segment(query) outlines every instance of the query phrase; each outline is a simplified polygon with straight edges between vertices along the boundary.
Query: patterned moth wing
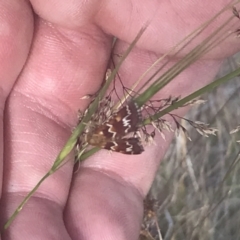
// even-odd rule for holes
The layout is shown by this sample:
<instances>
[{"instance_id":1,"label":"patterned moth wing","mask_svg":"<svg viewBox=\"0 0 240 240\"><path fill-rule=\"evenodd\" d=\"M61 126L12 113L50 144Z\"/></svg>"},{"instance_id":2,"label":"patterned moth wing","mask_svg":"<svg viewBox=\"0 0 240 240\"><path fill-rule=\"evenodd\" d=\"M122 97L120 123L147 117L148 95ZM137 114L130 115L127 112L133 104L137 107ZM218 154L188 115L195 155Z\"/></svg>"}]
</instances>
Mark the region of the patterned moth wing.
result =
<instances>
[{"instance_id":1,"label":"patterned moth wing","mask_svg":"<svg viewBox=\"0 0 240 240\"><path fill-rule=\"evenodd\" d=\"M96 128L89 134L87 136L86 141L91 145L110 150L127 154L140 154L143 150L141 143L139 138L135 137L127 138L122 138L131 132L136 132L142 119L140 110L138 106L135 102L130 102L130 103L111 116L106 122Z\"/></svg>"},{"instance_id":2,"label":"patterned moth wing","mask_svg":"<svg viewBox=\"0 0 240 240\"><path fill-rule=\"evenodd\" d=\"M110 150L126 154L141 154L144 150L139 138L135 137L129 137L131 138L127 138L117 139L113 141L109 141L105 144L104 148Z\"/></svg>"}]
</instances>

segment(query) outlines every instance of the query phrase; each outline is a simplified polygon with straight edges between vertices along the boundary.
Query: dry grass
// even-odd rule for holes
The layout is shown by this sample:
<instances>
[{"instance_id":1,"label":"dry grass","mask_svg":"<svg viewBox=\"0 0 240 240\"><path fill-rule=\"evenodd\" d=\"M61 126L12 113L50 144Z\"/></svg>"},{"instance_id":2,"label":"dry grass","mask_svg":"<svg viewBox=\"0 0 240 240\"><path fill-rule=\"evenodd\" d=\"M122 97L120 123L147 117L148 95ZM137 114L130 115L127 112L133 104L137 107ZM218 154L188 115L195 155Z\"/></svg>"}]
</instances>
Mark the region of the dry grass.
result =
<instances>
[{"instance_id":1,"label":"dry grass","mask_svg":"<svg viewBox=\"0 0 240 240\"><path fill-rule=\"evenodd\" d=\"M223 85L210 94L202 97L208 101L207 103L194 108L188 113L187 118L193 120L208 123L219 130L217 136L211 136L208 138L201 136L193 129L188 128L188 132L193 142L191 142L180 136L174 140L162 162L151 190L151 195L157 200L158 204L155 210L160 228L162 239L166 240L211 240L240 239L240 158L239 154L240 148L240 143L235 142L240 138L240 133L230 134L229 132L239 124L240 114L240 82L238 78L232 80L227 84ZM227 60L219 74L219 77L235 69L240 61L237 55ZM148 227L153 237L159 235L156 228L156 224L151 223ZM155 238L148 237L144 239L161 239L159 236Z\"/></svg>"}]
</instances>

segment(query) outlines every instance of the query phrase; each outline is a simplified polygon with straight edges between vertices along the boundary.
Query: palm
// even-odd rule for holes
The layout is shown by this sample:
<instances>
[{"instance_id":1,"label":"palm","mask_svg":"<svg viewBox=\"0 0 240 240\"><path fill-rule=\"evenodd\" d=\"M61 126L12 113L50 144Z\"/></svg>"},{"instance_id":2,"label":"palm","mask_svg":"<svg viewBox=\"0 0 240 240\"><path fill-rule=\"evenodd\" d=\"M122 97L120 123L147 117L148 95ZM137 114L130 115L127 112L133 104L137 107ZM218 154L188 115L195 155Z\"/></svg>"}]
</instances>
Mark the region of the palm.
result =
<instances>
[{"instance_id":1,"label":"palm","mask_svg":"<svg viewBox=\"0 0 240 240\"><path fill-rule=\"evenodd\" d=\"M4 160L2 200L2 223L7 219L24 197L50 168L56 156L67 140L76 121L78 108L84 109L87 105L87 101L80 98L88 93L94 93L100 86L109 58L111 46L111 34L121 39L116 47L115 52L124 50L125 42L131 42L144 23L151 19L150 26L123 66L121 77L127 81L134 81L149 64L184 37L188 33L199 25L226 4L226 0L218 1L218 7L213 3L211 7L209 1L202 1L200 6L185 7L175 0L177 5L173 8L169 1L142 1L142 6L139 0L130 2L100 1L99 7L96 1L89 2L83 1L32 1L33 9L41 16L34 19L29 5L24 1L2 2L1 9L7 13L2 21L0 52L1 60L1 95L4 136ZM139 156L128 156L100 151L83 164L79 171L73 175L73 161L69 161L66 165L45 181L14 222L5 235L7 239L32 239L32 235L44 239L137 239L142 210L142 200L149 188L161 158L168 146L172 136L167 135L167 141L156 138L161 147L152 146ZM222 58L237 51L238 41L234 38L223 48L217 49L210 57L220 60L205 60L195 64L164 89L161 94L163 98L172 95L185 95L210 81L214 76ZM4 103L9 96L4 108Z\"/></svg>"}]
</instances>

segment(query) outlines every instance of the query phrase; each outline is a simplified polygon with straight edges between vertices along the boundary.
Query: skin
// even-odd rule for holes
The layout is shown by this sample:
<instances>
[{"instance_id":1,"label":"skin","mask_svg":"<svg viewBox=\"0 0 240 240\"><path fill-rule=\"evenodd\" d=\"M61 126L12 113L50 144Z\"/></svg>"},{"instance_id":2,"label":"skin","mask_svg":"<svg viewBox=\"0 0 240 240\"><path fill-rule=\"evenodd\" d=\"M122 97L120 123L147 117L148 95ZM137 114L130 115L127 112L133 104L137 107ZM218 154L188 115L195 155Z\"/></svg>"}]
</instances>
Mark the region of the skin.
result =
<instances>
[{"instance_id":1,"label":"skin","mask_svg":"<svg viewBox=\"0 0 240 240\"><path fill-rule=\"evenodd\" d=\"M212 1L205 0L188 2L175 0L152 1L138 0L107 0L103 1L59 0L6 1L0 0L0 63L1 145L1 171L2 179L1 212L0 219L3 224L27 194L50 168L58 153L64 145L77 121L77 110L86 108L88 101L80 98L87 94L93 93L99 88L105 73L110 55L112 35L117 36L120 40L113 52L122 53L145 23L150 22L148 28L124 64L120 73L125 82L134 82L158 56L162 55L189 33L228 3L226 0ZM142 202L150 187L159 164L172 138L172 134L166 133L166 141L157 135L156 144L145 148L145 152L137 156L127 156L102 150L83 163L77 172L73 171L73 154L63 167L43 183L6 232L2 235L2 239L92 239L137 239L142 216ZM161 98L172 96L184 96L212 81L223 59L240 49L239 39L233 34L220 46L183 72L160 93ZM213 25L218 26L232 14L230 10ZM197 41L204 39L205 33ZM185 110L181 110L178 114L184 114ZM236 28L240 22L236 19Z\"/></svg>"}]
</instances>

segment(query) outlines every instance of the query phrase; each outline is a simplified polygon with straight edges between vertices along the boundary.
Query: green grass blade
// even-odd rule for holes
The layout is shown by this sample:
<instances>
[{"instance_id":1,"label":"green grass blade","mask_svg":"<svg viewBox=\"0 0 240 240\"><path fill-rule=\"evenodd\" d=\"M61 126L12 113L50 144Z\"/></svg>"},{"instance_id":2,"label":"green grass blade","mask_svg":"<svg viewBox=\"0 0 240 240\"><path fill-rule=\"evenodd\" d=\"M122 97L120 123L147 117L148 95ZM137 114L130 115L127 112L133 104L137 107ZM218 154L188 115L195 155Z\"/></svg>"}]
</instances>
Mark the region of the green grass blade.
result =
<instances>
[{"instance_id":1,"label":"green grass blade","mask_svg":"<svg viewBox=\"0 0 240 240\"><path fill-rule=\"evenodd\" d=\"M211 83L198 90L184 98L178 101L172 105L160 111L149 118L148 118L143 121L143 125L146 125L152 123L150 122L160 118L172 111L178 108L183 106L190 101L198 97L207 92L209 92L213 90L215 88L225 83L235 77L239 75L240 75L240 68L239 68L234 71L228 74L223 77L218 79Z\"/></svg>"}]
</instances>

